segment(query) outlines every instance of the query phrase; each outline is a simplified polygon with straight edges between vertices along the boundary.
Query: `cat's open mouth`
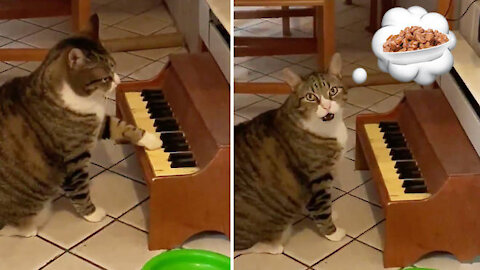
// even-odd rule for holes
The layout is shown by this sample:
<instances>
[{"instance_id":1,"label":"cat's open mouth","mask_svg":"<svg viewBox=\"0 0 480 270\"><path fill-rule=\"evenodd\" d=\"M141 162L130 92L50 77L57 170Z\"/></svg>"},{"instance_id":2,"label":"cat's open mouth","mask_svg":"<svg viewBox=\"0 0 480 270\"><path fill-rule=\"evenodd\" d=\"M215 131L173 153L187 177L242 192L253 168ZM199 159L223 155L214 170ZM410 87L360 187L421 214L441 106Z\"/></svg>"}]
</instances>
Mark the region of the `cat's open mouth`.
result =
<instances>
[{"instance_id":1,"label":"cat's open mouth","mask_svg":"<svg viewBox=\"0 0 480 270\"><path fill-rule=\"evenodd\" d=\"M322 118L323 121L326 122L324 121L329 121L333 119L334 119L334 114L330 113L329 113L323 117Z\"/></svg>"}]
</instances>

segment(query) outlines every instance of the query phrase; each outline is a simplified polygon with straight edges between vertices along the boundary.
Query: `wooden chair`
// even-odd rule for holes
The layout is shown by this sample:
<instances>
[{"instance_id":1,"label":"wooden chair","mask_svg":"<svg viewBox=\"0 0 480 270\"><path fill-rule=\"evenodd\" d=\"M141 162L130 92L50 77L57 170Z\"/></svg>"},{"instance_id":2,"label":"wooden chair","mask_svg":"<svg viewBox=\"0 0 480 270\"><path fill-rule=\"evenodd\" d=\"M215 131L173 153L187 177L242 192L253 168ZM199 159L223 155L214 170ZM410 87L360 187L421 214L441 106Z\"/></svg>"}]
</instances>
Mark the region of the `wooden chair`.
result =
<instances>
[{"instance_id":1,"label":"wooden chair","mask_svg":"<svg viewBox=\"0 0 480 270\"><path fill-rule=\"evenodd\" d=\"M282 18L283 37L235 37L235 42L234 53L236 57L247 56L262 56L317 53L318 71L325 71L332 56L335 52L335 5L334 0L234 0L235 7L248 6L265 6L269 7L280 6L282 9L240 10L234 12L235 19L274 18ZM253 93L258 92L274 94L284 92L287 86L283 83L235 83L235 93ZM307 17L311 15L314 19L313 27L314 33L313 38L297 37L290 37L290 17ZM289 6L300 6L305 7L300 9L290 9Z\"/></svg>"},{"instance_id":2,"label":"wooden chair","mask_svg":"<svg viewBox=\"0 0 480 270\"><path fill-rule=\"evenodd\" d=\"M0 0L0 19L10 19L31 18L40 17L63 16L72 15L73 32L78 32L86 26L90 17L90 0L4 0ZM49 50L46 48L37 48L33 49L0 49L0 61L41 61Z\"/></svg>"}]
</instances>

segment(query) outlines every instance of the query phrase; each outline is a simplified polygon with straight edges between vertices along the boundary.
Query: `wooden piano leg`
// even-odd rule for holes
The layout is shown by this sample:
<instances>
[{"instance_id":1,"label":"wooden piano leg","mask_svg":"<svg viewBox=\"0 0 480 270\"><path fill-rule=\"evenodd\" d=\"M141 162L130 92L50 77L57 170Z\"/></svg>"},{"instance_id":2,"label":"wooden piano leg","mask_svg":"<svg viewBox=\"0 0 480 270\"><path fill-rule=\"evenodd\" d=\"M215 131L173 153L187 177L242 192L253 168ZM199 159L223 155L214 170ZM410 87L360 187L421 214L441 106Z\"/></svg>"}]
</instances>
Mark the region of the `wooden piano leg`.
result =
<instances>
[{"instance_id":1,"label":"wooden piano leg","mask_svg":"<svg viewBox=\"0 0 480 270\"><path fill-rule=\"evenodd\" d=\"M356 139L355 156L355 169L358 170L368 170L369 168L367 162L361 146L360 140L358 135L356 135Z\"/></svg>"}]
</instances>

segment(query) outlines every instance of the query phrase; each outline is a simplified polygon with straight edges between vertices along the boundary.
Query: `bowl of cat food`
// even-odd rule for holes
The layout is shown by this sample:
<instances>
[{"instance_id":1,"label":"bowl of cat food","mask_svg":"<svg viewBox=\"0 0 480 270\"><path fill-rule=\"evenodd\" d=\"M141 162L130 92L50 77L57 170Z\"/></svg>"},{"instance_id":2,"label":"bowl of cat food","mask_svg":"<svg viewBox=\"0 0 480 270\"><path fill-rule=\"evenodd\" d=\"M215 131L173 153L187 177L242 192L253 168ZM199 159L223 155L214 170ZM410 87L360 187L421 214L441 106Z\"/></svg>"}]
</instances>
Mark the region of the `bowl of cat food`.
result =
<instances>
[{"instance_id":1,"label":"bowl of cat food","mask_svg":"<svg viewBox=\"0 0 480 270\"><path fill-rule=\"evenodd\" d=\"M395 64L409 64L430 61L439 58L448 47L450 41L447 35L437 30L429 29L425 29L419 26L409 26L399 32L401 33L390 35L383 44L383 54L386 59Z\"/></svg>"},{"instance_id":2,"label":"bowl of cat food","mask_svg":"<svg viewBox=\"0 0 480 270\"><path fill-rule=\"evenodd\" d=\"M204 250L184 249L178 249L165 252L150 259L141 270L230 270L230 259L226 256L216 253Z\"/></svg>"}]
</instances>

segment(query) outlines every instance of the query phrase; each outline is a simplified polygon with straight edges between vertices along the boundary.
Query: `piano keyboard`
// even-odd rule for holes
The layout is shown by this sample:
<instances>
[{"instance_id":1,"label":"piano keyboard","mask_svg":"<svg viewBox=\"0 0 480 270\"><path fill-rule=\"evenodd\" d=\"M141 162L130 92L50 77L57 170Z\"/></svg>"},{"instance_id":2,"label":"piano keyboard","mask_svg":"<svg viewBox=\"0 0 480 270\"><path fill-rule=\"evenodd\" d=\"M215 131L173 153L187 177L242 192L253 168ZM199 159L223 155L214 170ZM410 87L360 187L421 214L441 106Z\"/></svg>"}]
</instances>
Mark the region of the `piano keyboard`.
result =
<instances>
[{"instance_id":1,"label":"piano keyboard","mask_svg":"<svg viewBox=\"0 0 480 270\"><path fill-rule=\"evenodd\" d=\"M167 176L192 174L199 170L184 134L181 130L168 103L165 99L161 90L144 90L141 92L129 92L125 93L127 103L133 116L136 126L150 132L159 134L163 144L161 149L150 151L145 149L146 154L154 171L155 176Z\"/></svg>"},{"instance_id":2,"label":"piano keyboard","mask_svg":"<svg viewBox=\"0 0 480 270\"><path fill-rule=\"evenodd\" d=\"M391 201L420 200L430 197L431 195L428 191L425 181L415 159L408 148L407 143L397 122L381 122L378 124L366 124L365 128L386 187Z\"/></svg>"}]
</instances>

